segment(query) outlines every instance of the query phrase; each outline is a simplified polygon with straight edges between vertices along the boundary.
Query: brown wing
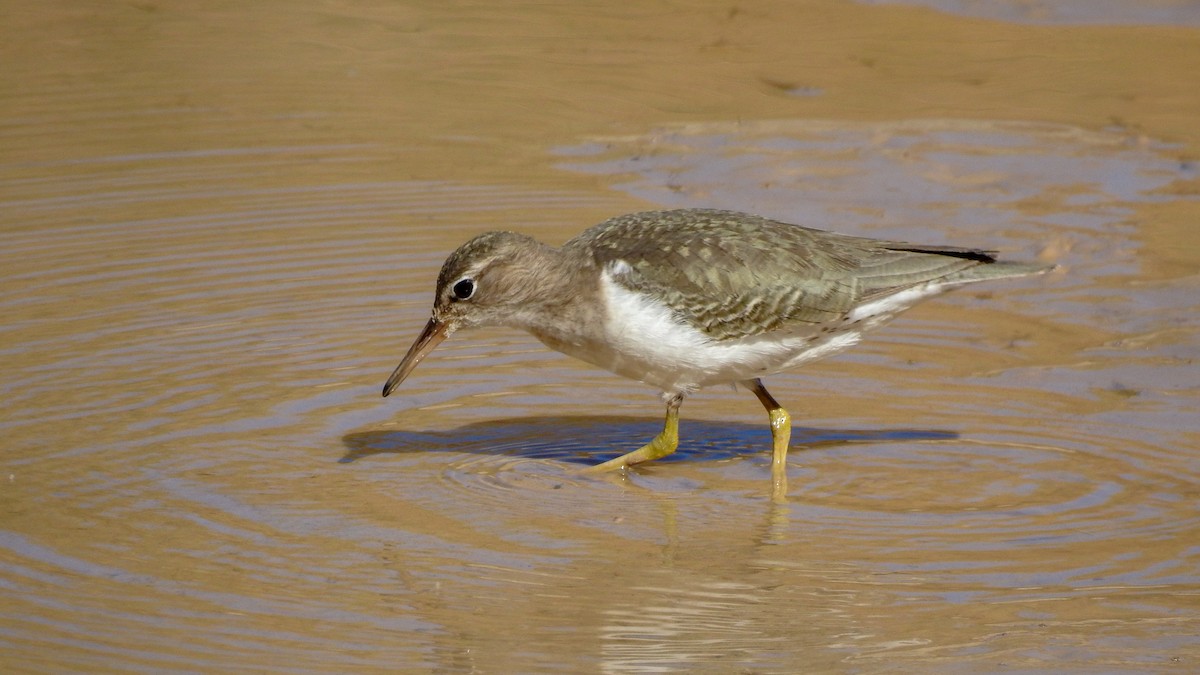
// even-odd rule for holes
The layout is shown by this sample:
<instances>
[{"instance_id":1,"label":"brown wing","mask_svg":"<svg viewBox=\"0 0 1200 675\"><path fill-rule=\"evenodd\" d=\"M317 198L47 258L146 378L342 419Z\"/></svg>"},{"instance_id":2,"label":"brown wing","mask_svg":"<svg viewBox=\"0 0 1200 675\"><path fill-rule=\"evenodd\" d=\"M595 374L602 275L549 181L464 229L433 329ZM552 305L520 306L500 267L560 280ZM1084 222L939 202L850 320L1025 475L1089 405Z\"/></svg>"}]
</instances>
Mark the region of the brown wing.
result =
<instances>
[{"instance_id":1,"label":"brown wing","mask_svg":"<svg viewBox=\"0 0 1200 675\"><path fill-rule=\"evenodd\" d=\"M606 221L567 243L566 247L586 247L600 266L622 261L630 268L616 280L630 289L647 293L676 310L679 316L715 339L732 339L783 329L816 326L839 319L861 302L995 261L990 252L938 246L929 247L840 235L735 212L691 209L630 214Z\"/></svg>"}]
</instances>

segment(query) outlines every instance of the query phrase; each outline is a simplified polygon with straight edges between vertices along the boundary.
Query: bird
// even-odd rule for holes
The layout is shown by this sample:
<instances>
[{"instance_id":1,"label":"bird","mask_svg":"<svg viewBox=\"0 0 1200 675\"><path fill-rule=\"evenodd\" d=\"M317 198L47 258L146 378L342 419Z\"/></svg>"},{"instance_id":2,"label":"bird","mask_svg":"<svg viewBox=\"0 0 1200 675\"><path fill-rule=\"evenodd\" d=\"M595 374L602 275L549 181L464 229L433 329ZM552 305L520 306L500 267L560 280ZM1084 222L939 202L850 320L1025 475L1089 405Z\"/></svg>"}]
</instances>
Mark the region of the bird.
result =
<instances>
[{"instance_id":1,"label":"bird","mask_svg":"<svg viewBox=\"0 0 1200 675\"><path fill-rule=\"evenodd\" d=\"M523 329L553 350L659 389L667 411L661 433L639 448L590 467L594 471L620 470L667 456L677 449L679 411L684 398L705 386L739 384L755 395L767 412L772 436L772 470L785 471L791 433L791 415L765 388L762 378L831 356L857 344L864 335L921 301L966 284L1045 273L1054 266L998 260L995 251L864 238L801 226L747 213L712 209L677 209L631 213L604 220L557 248L515 231L494 231L475 236L448 256L438 274L431 317L383 386L383 397L391 394L442 341L462 329L496 326Z\"/></svg>"}]
</instances>

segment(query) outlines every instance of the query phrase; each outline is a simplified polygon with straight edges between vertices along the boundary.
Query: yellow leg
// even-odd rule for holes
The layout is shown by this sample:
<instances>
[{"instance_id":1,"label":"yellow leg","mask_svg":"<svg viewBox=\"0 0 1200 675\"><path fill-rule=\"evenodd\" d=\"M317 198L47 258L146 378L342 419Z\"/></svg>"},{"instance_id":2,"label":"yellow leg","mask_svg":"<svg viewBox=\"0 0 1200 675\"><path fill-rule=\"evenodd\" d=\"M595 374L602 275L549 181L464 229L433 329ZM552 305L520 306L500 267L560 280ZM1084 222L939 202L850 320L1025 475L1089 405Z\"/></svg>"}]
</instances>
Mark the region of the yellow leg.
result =
<instances>
[{"instance_id":1,"label":"yellow leg","mask_svg":"<svg viewBox=\"0 0 1200 675\"><path fill-rule=\"evenodd\" d=\"M666 417L663 430L647 444L636 450L616 458L588 468L587 473L600 472L620 469L640 463L661 458L674 452L678 445L678 412L683 399L683 394L674 394L667 402Z\"/></svg>"},{"instance_id":2,"label":"yellow leg","mask_svg":"<svg viewBox=\"0 0 1200 675\"><path fill-rule=\"evenodd\" d=\"M791 426L790 416L787 412L769 393L758 378L741 383L753 392L767 410L770 422L773 440L773 449L772 468L774 474L784 471L786 464L786 458L790 442Z\"/></svg>"}]
</instances>

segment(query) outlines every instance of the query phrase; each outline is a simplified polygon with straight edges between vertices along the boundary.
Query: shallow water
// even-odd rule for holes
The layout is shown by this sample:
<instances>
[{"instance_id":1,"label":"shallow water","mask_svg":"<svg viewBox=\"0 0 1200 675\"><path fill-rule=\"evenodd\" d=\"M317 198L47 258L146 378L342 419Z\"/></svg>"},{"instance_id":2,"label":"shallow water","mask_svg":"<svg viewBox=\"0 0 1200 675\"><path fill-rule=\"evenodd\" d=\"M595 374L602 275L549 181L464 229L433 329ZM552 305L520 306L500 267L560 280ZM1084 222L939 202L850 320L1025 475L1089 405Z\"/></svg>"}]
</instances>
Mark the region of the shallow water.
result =
<instances>
[{"instance_id":1,"label":"shallow water","mask_svg":"<svg viewBox=\"0 0 1200 675\"><path fill-rule=\"evenodd\" d=\"M771 3L736 11L719 4L623 10L606 6L412 7L259 3L244 9L145 3L90 11L50 3L7 17L0 190L3 434L0 474L0 662L6 672L185 671L781 672L846 671L1190 672L1200 658L1200 428L1197 126L1200 95L1170 73L1195 72L1200 34L1187 27L1017 27L898 7ZM1055 274L961 290L914 309L849 353L766 382L796 419L786 500L772 500L766 415L746 391L706 389L683 404L679 453L624 476L583 476L578 469L636 447L661 428L656 392L547 351L530 337L506 329L455 335L386 400L378 390L427 317L433 280L446 253L483 229L519 229L556 244L614 213L663 206L731 207L855 234L1000 249L1004 257L1058 263ZM1020 38L1020 55L997 61L992 46ZM1033 88L1020 72L1032 57L1043 59Z\"/></svg>"}]
</instances>

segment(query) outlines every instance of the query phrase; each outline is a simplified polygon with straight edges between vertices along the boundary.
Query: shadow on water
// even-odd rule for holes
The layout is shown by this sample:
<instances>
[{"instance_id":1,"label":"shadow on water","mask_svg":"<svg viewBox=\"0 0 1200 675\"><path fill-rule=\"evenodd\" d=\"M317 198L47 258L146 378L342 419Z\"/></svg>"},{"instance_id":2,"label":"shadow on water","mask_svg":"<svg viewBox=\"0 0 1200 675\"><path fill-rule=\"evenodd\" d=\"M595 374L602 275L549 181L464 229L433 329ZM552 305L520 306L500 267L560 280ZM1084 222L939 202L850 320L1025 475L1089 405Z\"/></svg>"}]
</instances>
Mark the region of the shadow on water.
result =
<instances>
[{"instance_id":1,"label":"shadow on water","mask_svg":"<svg viewBox=\"0 0 1200 675\"><path fill-rule=\"evenodd\" d=\"M339 459L339 463L350 463L376 454L391 453L397 454L447 452L557 460L583 464L605 461L637 448L662 430L662 420L606 416L547 416L512 420L494 420L469 424L450 431L432 432L387 430L349 433L342 438L348 451ZM657 462L706 461L755 456L769 456L771 440L766 425L723 422L687 421L681 423L679 450ZM944 440L959 438L956 432L941 430L904 429L853 430L808 428L793 428L791 445L794 450L873 442Z\"/></svg>"}]
</instances>

